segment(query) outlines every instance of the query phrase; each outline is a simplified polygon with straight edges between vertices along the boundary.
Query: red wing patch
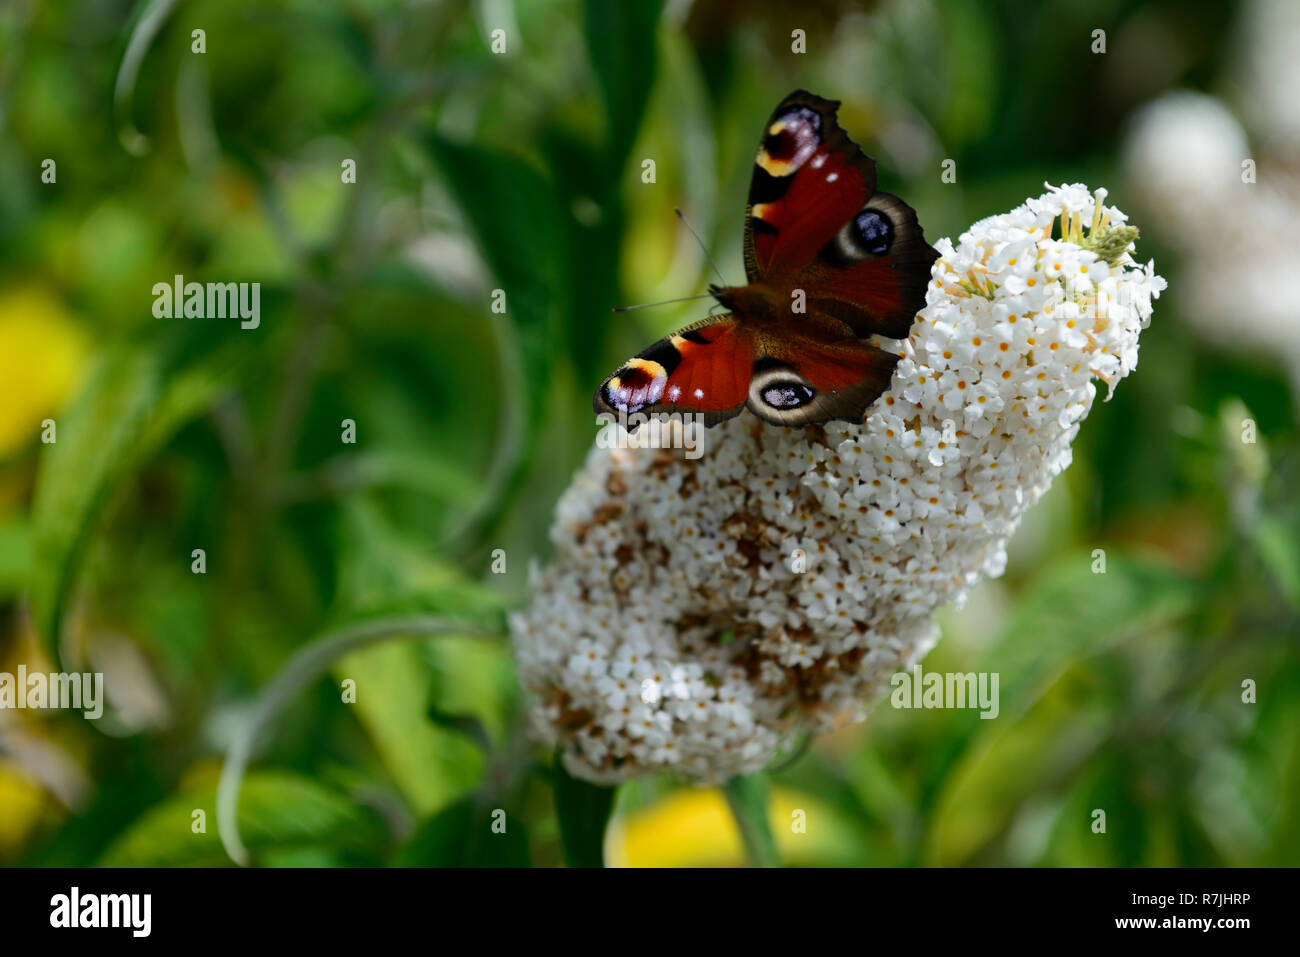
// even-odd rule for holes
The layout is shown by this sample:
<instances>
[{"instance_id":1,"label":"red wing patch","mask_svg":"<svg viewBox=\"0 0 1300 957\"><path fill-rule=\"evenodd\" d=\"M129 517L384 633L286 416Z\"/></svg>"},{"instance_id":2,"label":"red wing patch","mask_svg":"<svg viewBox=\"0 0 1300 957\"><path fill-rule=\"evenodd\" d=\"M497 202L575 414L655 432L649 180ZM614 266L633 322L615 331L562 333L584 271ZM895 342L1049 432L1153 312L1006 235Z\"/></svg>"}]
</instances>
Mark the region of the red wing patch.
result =
<instances>
[{"instance_id":1,"label":"red wing patch","mask_svg":"<svg viewBox=\"0 0 1300 957\"><path fill-rule=\"evenodd\" d=\"M808 289L809 306L846 322L857 335L881 334L893 338L906 338L918 311L925 306L926 289L938 252L926 243L913 209L893 194L877 192L819 253L816 261L797 281Z\"/></svg>"},{"instance_id":2,"label":"red wing patch","mask_svg":"<svg viewBox=\"0 0 1300 957\"><path fill-rule=\"evenodd\" d=\"M660 340L628 361L603 382L595 395L593 405L596 412L615 415L641 413L703 413L706 424L711 425L737 414L746 402L755 355L753 336L734 316L727 315L698 322Z\"/></svg>"},{"instance_id":3,"label":"red wing patch","mask_svg":"<svg viewBox=\"0 0 1300 957\"><path fill-rule=\"evenodd\" d=\"M747 405L752 412L773 424L799 426L836 419L860 424L866 410L889 386L898 356L862 341L837 324L808 321L771 339L771 349L755 365Z\"/></svg>"},{"instance_id":4,"label":"red wing patch","mask_svg":"<svg viewBox=\"0 0 1300 957\"><path fill-rule=\"evenodd\" d=\"M745 240L746 270L750 283L791 275L805 267L863 205L876 187L875 165L839 127L834 114L839 103L796 90L777 107L764 130L751 182Z\"/></svg>"}]
</instances>

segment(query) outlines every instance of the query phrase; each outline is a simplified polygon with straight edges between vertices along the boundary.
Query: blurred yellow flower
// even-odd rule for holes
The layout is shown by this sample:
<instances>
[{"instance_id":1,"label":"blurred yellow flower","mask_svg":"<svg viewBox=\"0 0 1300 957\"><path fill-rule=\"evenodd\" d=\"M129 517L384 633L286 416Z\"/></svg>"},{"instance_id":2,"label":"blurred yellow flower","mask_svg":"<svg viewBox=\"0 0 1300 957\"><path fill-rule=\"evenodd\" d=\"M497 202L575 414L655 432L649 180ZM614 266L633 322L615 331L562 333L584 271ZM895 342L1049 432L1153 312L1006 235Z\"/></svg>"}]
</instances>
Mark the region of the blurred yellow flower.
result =
<instances>
[{"instance_id":1,"label":"blurred yellow flower","mask_svg":"<svg viewBox=\"0 0 1300 957\"><path fill-rule=\"evenodd\" d=\"M700 866L743 867L746 862L740 834L725 798L719 789L690 788L672 792L648 807L614 817L606 833L605 857L609 867L684 867ZM780 861L786 865L837 864L852 851L857 835L843 817L809 794L776 787L771 792L767 810Z\"/></svg>"},{"instance_id":2,"label":"blurred yellow flower","mask_svg":"<svg viewBox=\"0 0 1300 957\"><path fill-rule=\"evenodd\" d=\"M34 440L39 432L41 421L59 410L80 379L89 351L88 339L58 299L48 290L37 287L25 287L0 293L0 417L0 457L4 457Z\"/></svg>"},{"instance_id":3,"label":"blurred yellow flower","mask_svg":"<svg viewBox=\"0 0 1300 957\"><path fill-rule=\"evenodd\" d=\"M0 761L0 860L8 860L16 853L38 822L45 808L46 802L44 790L18 771L16 767L8 762Z\"/></svg>"}]
</instances>

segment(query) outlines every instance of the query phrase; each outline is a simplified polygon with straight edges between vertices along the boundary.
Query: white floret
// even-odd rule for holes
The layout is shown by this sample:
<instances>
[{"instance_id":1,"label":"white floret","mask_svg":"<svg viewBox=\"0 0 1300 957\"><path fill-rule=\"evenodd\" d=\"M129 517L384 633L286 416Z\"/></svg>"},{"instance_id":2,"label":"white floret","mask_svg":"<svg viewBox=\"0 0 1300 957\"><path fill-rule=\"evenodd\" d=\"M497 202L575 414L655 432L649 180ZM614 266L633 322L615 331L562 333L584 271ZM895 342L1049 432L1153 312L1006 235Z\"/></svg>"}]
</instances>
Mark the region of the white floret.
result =
<instances>
[{"instance_id":1,"label":"white floret","mask_svg":"<svg viewBox=\"0 0 1300 957\"><path fill-rule=\"evenodd\" d=\"M594 449L555 509L553 561L533 577L533 601L510 622L533 730L546 745L563 744L568 770L592 781L613 782L670 768L690 779L711 783L760 769L800 730L826 730L842 720L861 720L897 670L910 667L937 639L934 611L1005 568L1006 545L1022 517L1070 462L1070 444L1096 396L1094 377L1113 385L1136 365L1138 337L1165 282L1125 253L1109 264L1081 244L1088 233L1126 219L1079 184L1056 188L1004 215L981 220L954 242L941 239L926 302L901 350L890 388L870 409L861 427L838 422L796 431L773 428L745 414L708 431L703 458L689 459L673 449Z\"/></svg>"}]
</instances>

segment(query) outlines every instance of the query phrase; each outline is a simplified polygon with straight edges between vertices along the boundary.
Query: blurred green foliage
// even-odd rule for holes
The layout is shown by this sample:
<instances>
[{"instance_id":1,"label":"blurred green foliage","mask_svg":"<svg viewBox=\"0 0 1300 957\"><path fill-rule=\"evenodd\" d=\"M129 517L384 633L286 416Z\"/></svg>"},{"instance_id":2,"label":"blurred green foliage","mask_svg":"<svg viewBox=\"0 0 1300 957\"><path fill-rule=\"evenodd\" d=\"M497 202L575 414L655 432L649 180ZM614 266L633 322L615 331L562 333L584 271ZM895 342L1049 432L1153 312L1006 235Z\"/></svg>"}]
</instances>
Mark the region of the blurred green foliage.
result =
<instances>
[{"instance_id":1,"label":"blurred green foliage","mask_svg":"<svg viewBox=\"0 0 1300 957\"><path fill-rule=\"evenodd\" d=\"M0 713L0 862L22 864L224 864L213 803L220 761L251 702L295 648L345 622L391 614L437 613L503 629L503 611L525 599L528 562L546 557L550 509L592 439L591 389L619 360L702 311L698 304L610 317L610 305L695 294L710 280L706 262L671 212L684 208L731 279L740 277L741 218L759 122L797 85L843 101L842 124L879 160L882 186L906 194L933 240L1036 195L1045 179L1104 185L1128 208L1117 159L1126 116L1164 89L1222 84L1237 7L1213 2L935 3L528 2L16 0L0 9L0 343L11 378L0 417L0 670L87 666L113 675L108 718ZM1001 672L1002 716L876 709L869 723L832 734L775 775L775 786L824 806L833 831L783 854L791 864L1300 864L1300 460L1295 401L1271 355L1225 355L1180 320L1176 298L1159 303L1137 373L1084 425L1070 469L1020 532L1007 574L950 615L926 670ZM587 863L600 839L582 825L609 797L552 776L527 743L507 644L454 636L392 643L351 654L286 710L264 741L240 802L241 834L260 865L559 864L562 833ZM193 281L260 281L262 323L154 318L151 287L179 273ZM644 780L620 790L615 811L626 833L679 784ZM1176 282L1178 252L1145 235L1138 249ZM508 809L507 840L475 841L495 809ZM655 819L665 862L673 862L672 820ZM699 847L681 849L677 862L724 863ZM1107 809L1108 835L1092 835L1090 811ZM1260 443L1242 444L1239 422L1257 420ZM1089 49L1097 26L1110 34L1106 56ZM807 54L789 52L793 28L807 31ZM958 183L940 182L942 159L956 159ZM641 158L656 159L656 183L641 183ZM57 443L39 441L45 418L57 421ZM1257 682L1258 703L1242 704L1243 680ZM507 290L506 312L490 309L493 289ZM344 679L356 681L356 704L340 700Z\"/></svg>"}]
</instances>

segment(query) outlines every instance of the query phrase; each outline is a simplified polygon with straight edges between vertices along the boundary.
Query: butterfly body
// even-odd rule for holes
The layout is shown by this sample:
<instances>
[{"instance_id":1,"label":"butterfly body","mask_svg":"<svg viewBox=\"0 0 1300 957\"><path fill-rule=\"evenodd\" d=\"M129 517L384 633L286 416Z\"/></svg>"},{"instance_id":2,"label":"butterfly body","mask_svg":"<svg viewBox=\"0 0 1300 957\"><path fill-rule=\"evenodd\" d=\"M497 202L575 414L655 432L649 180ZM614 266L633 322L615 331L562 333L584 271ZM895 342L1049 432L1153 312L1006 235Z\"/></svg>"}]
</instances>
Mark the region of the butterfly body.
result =
<instances>
[{"instance_id":1,"label":"butterfly body","mask_svg":"<svg viewBox=\"0 0 1300 957\"><path fill-rule=\"evenodd\" d=\"M887 388L898 356L864 340L874 335L904 339L925 299L925 287L937 252L926 243L913 210L897 197L876 190L875 165L839 127L834 114L838 103L796 90L777 107L765 128L751 181L744 246L747 285L709 288L726 314L703 319L660 340L629 360L599 386L593 403L597 412L613 414L676 412L699 413L710 426L746 409L775 425L802 426L838 419L860 422L867 408Z\"/></svg>"}]
</instances>

